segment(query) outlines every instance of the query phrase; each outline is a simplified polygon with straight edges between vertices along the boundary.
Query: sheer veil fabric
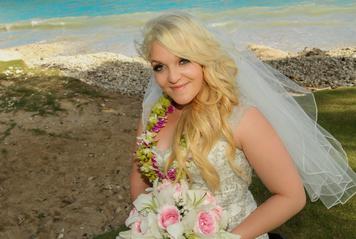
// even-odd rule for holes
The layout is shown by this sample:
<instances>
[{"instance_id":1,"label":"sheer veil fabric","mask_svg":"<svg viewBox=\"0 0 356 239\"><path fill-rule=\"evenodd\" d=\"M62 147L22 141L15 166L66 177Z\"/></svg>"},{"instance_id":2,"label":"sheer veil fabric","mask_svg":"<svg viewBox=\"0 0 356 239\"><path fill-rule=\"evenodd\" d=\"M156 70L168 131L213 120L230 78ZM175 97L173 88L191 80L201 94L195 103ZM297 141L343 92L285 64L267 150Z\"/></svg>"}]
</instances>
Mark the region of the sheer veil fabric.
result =
<instances>
[{"instance_id":1,"label":"sheer veil fabric","mask_svg":"<svg viewBox=\"0 0 356 239\"><path fill-rule=\"evenodd\" d=\"M317 123L317 107L313 93L309 90L300 86L273 68L259 60L249 49L238 50L226 31L221 31L205 25L199 19L195 20L206 26L216 37L226 52L234 59L238 69L238 74L236 78L236 84L242 97L260 110L274 128L283 142L298 169L306 190L311 201L321 200L328 209L339 204L343 204L356 193L356 174L348 164L348 158L339 141ZM156 83L152 76L145 92L143 103L142 122L145 127L152 107L162 94L160 87ZM178 14L187 14L179 12Z\"/></svg>"}]
</instances>

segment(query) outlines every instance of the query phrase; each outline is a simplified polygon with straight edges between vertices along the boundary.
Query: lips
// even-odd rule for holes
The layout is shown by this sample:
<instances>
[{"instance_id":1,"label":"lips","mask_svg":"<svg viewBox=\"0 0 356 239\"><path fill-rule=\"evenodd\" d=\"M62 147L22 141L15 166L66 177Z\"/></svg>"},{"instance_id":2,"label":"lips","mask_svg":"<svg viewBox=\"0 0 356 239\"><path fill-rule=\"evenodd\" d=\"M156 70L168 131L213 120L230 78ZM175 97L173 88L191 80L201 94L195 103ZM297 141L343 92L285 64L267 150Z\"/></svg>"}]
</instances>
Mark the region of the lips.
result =
<instances>
[{"instance_id":1,"label":"lips","mask_svg":"<svg viewBox=\"0 0 356 239\"><path fill-rule=\"evenodd\" d=\"M184 86L185 86L190 82L187 82L187 83L176 86L174 86L170 87L174 90L178 90L184 88Z\"/></svg>"}]
</instances>

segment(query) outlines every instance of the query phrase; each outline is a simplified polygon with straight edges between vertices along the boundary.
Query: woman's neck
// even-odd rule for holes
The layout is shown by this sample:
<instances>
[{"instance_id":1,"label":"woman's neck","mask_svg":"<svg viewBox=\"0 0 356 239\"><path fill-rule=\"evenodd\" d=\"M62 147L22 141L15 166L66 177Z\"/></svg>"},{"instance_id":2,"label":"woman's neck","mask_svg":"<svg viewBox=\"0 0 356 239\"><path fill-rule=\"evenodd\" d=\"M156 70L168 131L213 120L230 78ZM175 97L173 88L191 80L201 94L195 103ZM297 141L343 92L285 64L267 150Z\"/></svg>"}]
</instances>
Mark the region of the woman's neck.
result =
<instances>
[{"instance_id":1,"label":"woman's neck","mask_svg":"<svg viewBox=\"0 0 356 239\"><path fill-rule=\"evenodd\" d=\"M185 106L186 105L180 105L178 104L174 101L172 101L172 104L176 110L183 110Z\"/></svg>"}]
</instances>

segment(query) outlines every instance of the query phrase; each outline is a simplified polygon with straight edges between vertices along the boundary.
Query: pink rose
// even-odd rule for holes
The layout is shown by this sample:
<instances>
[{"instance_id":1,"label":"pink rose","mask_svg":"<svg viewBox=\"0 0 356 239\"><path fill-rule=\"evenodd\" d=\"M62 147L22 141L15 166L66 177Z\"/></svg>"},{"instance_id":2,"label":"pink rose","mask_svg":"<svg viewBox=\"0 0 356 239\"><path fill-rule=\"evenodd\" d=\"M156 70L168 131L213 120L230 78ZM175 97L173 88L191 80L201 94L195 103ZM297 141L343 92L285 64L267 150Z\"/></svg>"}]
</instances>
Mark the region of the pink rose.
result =
<instances>
[{"instance_id":1,"label":"pink rose","mask_svg":"<svg viewBox=\"0 0 356 239\"><path fill-rule=\"evenodd\" d=\"M160 211L160 212L158 215L158 224L162 229L166 230L168 226L176 223L180 222L181 218L181 216L178 209L174 206L164 206Z\"/></svg>"},{"instance_id":2,"label":"pink rose","mask_svg":"<svg viewBox=\"0 0 356 239\"><path fill-rule=\"evenodd\" d=\"M199 235L209 236L213 235L218 231L216 219L214 215L210 212L204 211L202 211L198 213L197 217L197 221L194 229L196 233L201 234Z\"/></svg>"}]
</instances>

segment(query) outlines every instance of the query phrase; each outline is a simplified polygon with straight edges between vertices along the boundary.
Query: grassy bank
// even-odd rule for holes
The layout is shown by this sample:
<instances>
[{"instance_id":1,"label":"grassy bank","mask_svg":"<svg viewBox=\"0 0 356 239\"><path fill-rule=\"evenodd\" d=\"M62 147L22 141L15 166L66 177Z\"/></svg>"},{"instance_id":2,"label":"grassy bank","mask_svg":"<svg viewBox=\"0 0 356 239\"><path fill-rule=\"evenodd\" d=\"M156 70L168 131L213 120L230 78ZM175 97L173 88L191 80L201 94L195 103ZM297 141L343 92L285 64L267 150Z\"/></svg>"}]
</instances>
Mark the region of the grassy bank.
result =
<instances>
[{"instance_id":1,"label":"grassy bank","mask_svg":"<svg viewBox=\"0 0 356 239\"><path fill-rule=\"evenodd\" d=\"M292 220L285 224L281 229L289 238L315 238L352 239L356 234L356 198L354 197L345 204L337 206L327 210L321 202L313 203L309 202L304 210ZM343 88L321 91L315 94L316 101L318 105L319 114L318 115L318 123L340 141L348 156L350 166L356 171L356 87L351 88Z\"/></svg>"},{"instance_id":2,"label":"grassy bank","mask_svg":"<svg viewBox=\"0 0 356 239\"><path fill-rule=\"evenodd\" d=\"M308 238L333 239L352 239L356 234L356 230L355 226L356 222L356 197L354 197L345 204L336 206L328 210L323 204L319 201L313 203L308 200L306 207L298 214L282 226L275 231L278 232L290 239ZM340 141L349 158L349 164L356 172L356 87L351 88L341 88L330 90L326 90L315 92L315 97L318 107L318 123ZM256 198L260 202L267 198L268 194L259 180L255 180L251 190L255 192Z\"/></svg>"}]
</instances>

